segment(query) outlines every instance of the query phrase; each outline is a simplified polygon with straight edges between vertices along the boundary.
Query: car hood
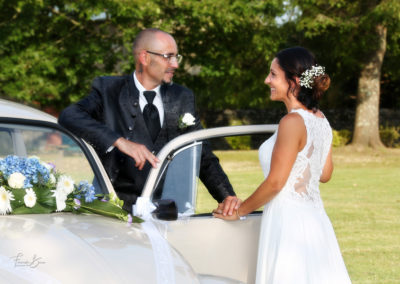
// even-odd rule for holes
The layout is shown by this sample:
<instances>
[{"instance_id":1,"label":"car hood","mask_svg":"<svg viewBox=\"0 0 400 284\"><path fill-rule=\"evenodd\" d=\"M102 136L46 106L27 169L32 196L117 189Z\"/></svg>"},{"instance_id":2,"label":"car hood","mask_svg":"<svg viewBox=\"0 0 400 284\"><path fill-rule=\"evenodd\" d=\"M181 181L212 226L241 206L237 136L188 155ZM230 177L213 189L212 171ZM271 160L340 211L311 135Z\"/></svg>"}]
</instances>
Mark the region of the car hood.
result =
<instances>
[{"instance_id":1,"label":"car hood","mask_svg":"<svg viewBox=\"0 0 400 284\"><path fill-rule=\"evenodd\" d=\"M129 283L157 283L157 276L153 250L148 237L143 231L141 224L129 224L114 219L96 215L77 215L70 213L57 213L53 214L21 215L0 216L0 282L5 283ZM172 250L176 283L199 283L195 274L191 268L173 248Z\"/></svg>"}]
</instances>

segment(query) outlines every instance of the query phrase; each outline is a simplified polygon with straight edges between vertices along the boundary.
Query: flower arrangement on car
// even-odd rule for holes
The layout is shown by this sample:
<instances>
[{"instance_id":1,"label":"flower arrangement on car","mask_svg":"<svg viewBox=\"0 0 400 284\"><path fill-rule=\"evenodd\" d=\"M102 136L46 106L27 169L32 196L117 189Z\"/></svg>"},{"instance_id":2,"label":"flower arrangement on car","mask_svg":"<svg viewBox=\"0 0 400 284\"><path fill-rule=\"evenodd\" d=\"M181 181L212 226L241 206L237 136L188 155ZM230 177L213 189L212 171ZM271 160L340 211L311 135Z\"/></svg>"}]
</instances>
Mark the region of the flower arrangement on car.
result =
<instances>
[{"instance_id":1,"label":"flower arrangement on car","mask_svg":"<svg viewBox=\"0 0 400 284\"><path fill-rule=\"evenodd\" d=\"M86 181L82 181L76 184L71 177L60 173L56 170L55 165L41 161L38 157L20 157L11 155L0 160L0 215L11 214L34 214L58 212L89 213L93 213L116 218L128 222L141 222L141 219L130 215L122 208L123 202L114 195L102 194L96 194L93 185Z\"/></svg>"}]
</instances>

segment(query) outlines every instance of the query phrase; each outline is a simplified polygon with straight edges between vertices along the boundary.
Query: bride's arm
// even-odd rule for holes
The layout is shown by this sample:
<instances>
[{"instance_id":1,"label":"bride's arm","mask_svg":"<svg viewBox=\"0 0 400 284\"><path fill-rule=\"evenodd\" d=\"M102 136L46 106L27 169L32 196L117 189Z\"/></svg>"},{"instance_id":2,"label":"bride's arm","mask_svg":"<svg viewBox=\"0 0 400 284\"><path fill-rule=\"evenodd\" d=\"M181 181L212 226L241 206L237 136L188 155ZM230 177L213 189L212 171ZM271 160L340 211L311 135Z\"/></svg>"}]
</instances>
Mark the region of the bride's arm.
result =
<instances>
[{"instance_id":1,"label":"bride's arm","mask_svg":"<svg viewBox=\"0 0 400 284\"><path fill-rule=\"evenodd\" d=\"M324 183L328 182L331 178L333 170L332 150L332 147L331 147L326 160L322 173L320 177L320 182Z\"/></svg>"},{"instance_id":2,"label":"bride's arm","mask_svg":"<svg viewBox=\"0 0 400 284\"><path fill-rule=\"evenodd\" d=\"M251 196L246 199L241 205L237 211L241 217L250 213L264 205L278 194L285 184L288 178L298 153L304 146L306 142L306 129L302 118L296 114L288 114L280 121L277 139L273 151L271 159L271 168L268 176L260 185ZM229 220L234 220L238 219L238 215L226 216L214 213L215 217L221 218Z\"/></svg>"}]
</instances>

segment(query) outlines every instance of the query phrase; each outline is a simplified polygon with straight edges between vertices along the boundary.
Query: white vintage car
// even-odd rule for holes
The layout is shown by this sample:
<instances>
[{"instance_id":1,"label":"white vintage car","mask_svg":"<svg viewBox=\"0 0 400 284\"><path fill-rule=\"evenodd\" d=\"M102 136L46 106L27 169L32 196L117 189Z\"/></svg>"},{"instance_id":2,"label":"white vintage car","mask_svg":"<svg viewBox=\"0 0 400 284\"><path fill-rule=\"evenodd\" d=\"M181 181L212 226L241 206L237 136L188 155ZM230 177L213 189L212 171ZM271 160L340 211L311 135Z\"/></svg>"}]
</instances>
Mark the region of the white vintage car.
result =
<instances>
[{"instance_id":1,"label":"white vintage car","mask_svg":"<svg viewBox=\"0 0 400 284\"><path fill-rule=\"evenodd\" d=\"M162 186L162 200L173 200L174 202L155 201L157 209L144 223L130 223L97 214L75 214L67 212L59 212L47 214L7 214L0 217L0 283L183 283L254 283L255 276L260 216L260 212L251 213L246 220L229 222L214 218L209 214L196 214L196 201L198 182L199 162L202 140L219 137L248 134L271 133L276 130L277 125L254 125L216 128L203 130L180 136L166 145L158 155L161 162L159 167L151 170L142 195L142 200L152 200L153 192L160 182ZM113 188L95 151L87 144L58 125L55 117L23 105L0 99L0 158L12 155L23 157L36 156L45 161L52 162L60 170L67 173L75 180L88 180L94 185L97 193L114 193Z\"/></svg>"}]
</instances>

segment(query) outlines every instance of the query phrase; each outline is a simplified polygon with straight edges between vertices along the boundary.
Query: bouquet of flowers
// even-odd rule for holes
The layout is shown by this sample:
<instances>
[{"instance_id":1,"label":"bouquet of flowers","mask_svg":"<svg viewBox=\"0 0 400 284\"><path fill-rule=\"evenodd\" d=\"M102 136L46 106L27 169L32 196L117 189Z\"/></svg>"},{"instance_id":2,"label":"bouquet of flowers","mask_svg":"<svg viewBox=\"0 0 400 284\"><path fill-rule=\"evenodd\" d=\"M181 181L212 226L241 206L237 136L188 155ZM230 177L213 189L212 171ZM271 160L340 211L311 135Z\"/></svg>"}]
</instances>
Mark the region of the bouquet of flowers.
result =
<instances>
[{"instance_id":1,"label":"bouquet of flowers","mask_svg":"<svg viewBox=\"0 0 400 284\"><path fill-rule=\"evenodd\" d=\"M69 176L57 172L54 165L40 161L38 157L28 157L8 156L0 161L0 215L11 214L49 213L62 211L66 212L83 213L94 213L116 218L129 222L141 222L141 218L133 217L122 208L123 202L116 197L104 194L95 194L94 186L85 181L81 181L77 186Z\"/></svg>"}]
</instances>

